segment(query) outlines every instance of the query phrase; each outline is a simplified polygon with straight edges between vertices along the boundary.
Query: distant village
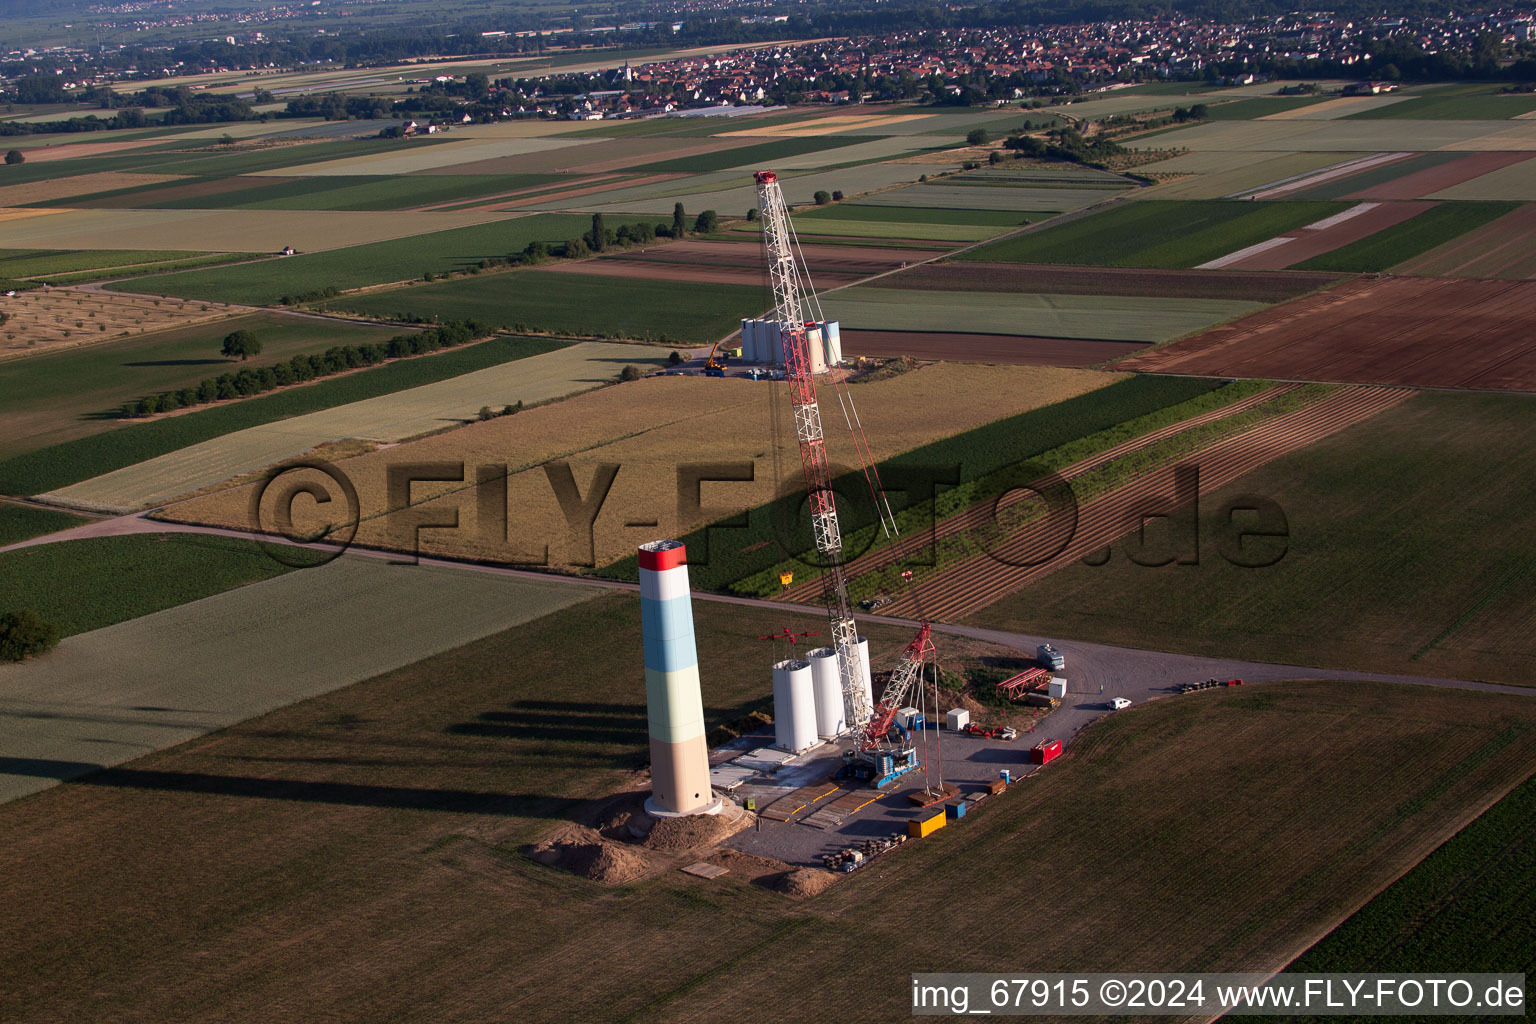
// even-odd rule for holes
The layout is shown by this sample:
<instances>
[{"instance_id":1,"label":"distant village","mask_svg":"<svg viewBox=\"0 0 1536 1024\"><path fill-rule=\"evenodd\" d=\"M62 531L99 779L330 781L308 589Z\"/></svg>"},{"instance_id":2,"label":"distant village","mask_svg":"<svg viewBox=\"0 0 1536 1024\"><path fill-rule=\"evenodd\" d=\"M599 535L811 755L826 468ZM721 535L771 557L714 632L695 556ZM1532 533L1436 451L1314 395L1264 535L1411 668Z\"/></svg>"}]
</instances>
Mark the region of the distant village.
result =
<instances>
[{"instance_id":1,"label":"distant village","mask_svg":"<svg viewBox=\"0 0 1536 1024\"><path fill-rule=\"evenodd\" d=\"M1279 69L1314 69L1364 80L1356 89L1392 89L1395 67L1381 68L1382 47L1423 55L1493 53L1501 60L1536 57L1531 10L1509 10L1417 19L1395 16L1351 21L1321 14L1262 18L1236 24L1215 24L1192 18L1110 21L1091 24L925 31L743 48L706 57L691 57L620 66L598 73L546 73L531 77L429 76L411 80L404 96L305 98L285 114L337 118L410 118L409 134L439 125L533 116L591 120L801 103L849 104L901 100L976 106L1022 101L1057 102L1083 92L1143 81L1199 79L1242 84L1265 80ZM9 78L38 77L47 65L66 91L130 87L136 79L177 77L208 71L249 71L253 76L281 69L262 67L141 66L104 71L88 55L26 50L7 53L2 62ZM656 22L589 27L584 31L616 34L657 26ZM750 20L772 20L783 16L752 14ZM559 52L558 39L547 52Z\"/></svg>"}]
</instances>

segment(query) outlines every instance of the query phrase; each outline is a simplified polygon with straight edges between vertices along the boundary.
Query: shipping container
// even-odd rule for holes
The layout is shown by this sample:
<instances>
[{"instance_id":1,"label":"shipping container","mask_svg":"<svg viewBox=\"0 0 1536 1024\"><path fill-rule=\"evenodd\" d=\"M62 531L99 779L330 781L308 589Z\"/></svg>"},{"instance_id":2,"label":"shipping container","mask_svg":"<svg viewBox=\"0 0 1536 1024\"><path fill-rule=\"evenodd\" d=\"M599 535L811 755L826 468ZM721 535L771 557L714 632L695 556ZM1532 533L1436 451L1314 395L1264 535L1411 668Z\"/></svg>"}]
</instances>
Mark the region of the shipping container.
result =
<instances>
[{"instance_id":1,"label":"shipping container","mask_svg":"<svg viewBox=\"0 0 1536 1024\"><path fill-rule=\"evenodd\" d=\"M939 812L924 820L913 820L908 823L908 835L915 838L924 838L946 825L946 817L943 812Z\"/></svg>"},{"instance_id":2,"label":"shipping container","mask_svg":"<svg viewBox=\"0 0 1536 1024\"><path fill-rule=\"evenodd\" d=\"M1062 742L1058 739L1043 741L1032 748L1031 757L1034 764L1041 765L1048 763L1059 755L1062 750Z\"/></svg>"},{"instance_id":3,"label":"shipping container","mask_svg":"<svg viewBox=\"0 0 1536 1024\"><path fill-rule=\"evenodd\" d=\"M988 788L988 792L993 795L999 794L1005 791L1008 784L1004 779L1000 778L989 783Z\"/></svg>"},{"instance_id":4,"label":"shipping container","mask_svg":"<svg viewBox=\"0 0 1536 1024\"><path fill-rule=\"evenodd\" d=\"M946 719L948 728L952 731L963 731L969 723L969 711L964 708L954 708L947 712Z\"/></svg>"}]
</instances>

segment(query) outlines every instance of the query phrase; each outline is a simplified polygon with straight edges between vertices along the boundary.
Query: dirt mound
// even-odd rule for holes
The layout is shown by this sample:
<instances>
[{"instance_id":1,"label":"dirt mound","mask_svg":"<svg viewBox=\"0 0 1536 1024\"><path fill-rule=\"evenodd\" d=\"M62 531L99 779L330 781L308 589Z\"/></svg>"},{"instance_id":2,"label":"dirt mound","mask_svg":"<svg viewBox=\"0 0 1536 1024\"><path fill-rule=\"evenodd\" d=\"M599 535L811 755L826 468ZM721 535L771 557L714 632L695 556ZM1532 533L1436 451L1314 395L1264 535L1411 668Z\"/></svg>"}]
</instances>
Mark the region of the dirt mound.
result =
<instances>
[{"instance_id":1,"label":"dirt mound","mask_svg":"<svg viewBox=\"0 0 1536 1024\"><path fill-rule=\"evenodd\" d=\"M708 862L729 869L732 874L752 883L774 888L778 879L793 869L789 865L781 861L749 853L724 846L708 858Z\"/></svg>"},{"instance_id":2,"label":"dirt mound","mask_svg":"<svg viewBox=\"0 0 1536 1024\"><path fill-rule=\"evenodd\" d=\"M657 867L645 853L604 837L595 830L588 827L572 824L563 828L547 839L528 850L529 856L537 862L566 870L578 875L604 884L619 885L637 881L656 871Z\"/></svg>"},{"instance_id":3,"label":"dirt mound","mask_svg":"<svg viewBox=\"0 0 1536 1024\"><path fill-rule=\"evenodd\" d=\"M699 815L677 818L656 818L639 844L649 849L674 851L716 845L745 827L750 817L734 804L728 802L720 814L712 815ZM629 828L636 829L633 821Z\"/></svg>"},{"instance_id":4,"label":"dirt mound","mask_svg":"<svg viewBox=\"0 0 1536 1024\"><path fill-rule=\"evenodd\" d=\"M816 868L801 868L789 872L780 878L775 887L780 893L797 898L807 898L818 894L837 881L837 876L831 872Z\"/></svg>"}]
</instances>

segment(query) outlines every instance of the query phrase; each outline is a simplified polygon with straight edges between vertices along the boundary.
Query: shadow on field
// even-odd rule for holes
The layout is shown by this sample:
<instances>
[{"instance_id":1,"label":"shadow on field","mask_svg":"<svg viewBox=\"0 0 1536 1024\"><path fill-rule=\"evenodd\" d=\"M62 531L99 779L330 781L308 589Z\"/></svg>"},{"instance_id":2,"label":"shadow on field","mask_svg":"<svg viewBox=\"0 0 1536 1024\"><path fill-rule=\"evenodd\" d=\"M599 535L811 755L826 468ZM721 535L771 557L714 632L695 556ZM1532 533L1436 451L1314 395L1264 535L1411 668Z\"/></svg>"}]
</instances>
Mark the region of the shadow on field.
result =
<instances>
[{"instance_id":1,"label":"shadow on field","mask_svg":"<svg viewBox=\"0 0 1536 1024\"><path fill-rule=\"evenodd\" d=\"M11 775L53 779L62 781L100 770L103 766L92 763L16 757L2 757L0 761L0 775Z\"/></svg>"},{"instance_id":2,"label":"shadow on field","mask_svg":"<svg viewBox=\"0 0 1536 1024\"><path fill-rule=\"evenodd\" d=\"M444 731L451 735L551 741L571 743L619 745L631 748L644 748L647 744L647 721L643 705L528 700L513 702L507 710L481 712L474 720L447 726Z\"/></svg>"},{"instance_id":3,"label":"shadow on field","mask_svg":"<svg viewBox=\"0 0 1536 1024\"><path fill-rule=\"evenodd\" d=\"M77 780L71 784L133 789L142 789L404 810L413 810L564 819L582 800L538 794L509 794L460 790L398 787L328 782L313 782L122 768L111 768Z\"/></svg>"}]
</instances>

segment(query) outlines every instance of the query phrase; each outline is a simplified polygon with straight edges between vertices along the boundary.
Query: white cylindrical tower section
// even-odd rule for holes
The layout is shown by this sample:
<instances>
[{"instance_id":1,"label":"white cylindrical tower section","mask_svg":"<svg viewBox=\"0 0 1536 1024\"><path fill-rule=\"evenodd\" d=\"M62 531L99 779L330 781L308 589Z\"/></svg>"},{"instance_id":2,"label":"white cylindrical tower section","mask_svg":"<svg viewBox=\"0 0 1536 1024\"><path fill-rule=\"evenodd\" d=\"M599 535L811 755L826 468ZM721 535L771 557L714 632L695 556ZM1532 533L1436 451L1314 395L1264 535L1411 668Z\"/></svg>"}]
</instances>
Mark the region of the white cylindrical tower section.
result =
<instances>
[{"instance_id":1,"label":"white cylindrical tower section","mask_svg":"<svg viewBox=\"0 0 1536 1024\"><path fill-rule=\"evenodd\" d=\"M866 706L872 711L874 707L874 702L869 645L867 638L860 636L857 639L857 648L859 659L859 676L865 695Z\"/></svg>"},{"instance_id":2,"label":"white cylindrical tower section","mask_svg":"<svg viewBox=\"0 0 1536 1024\"><path fill-rule=\"evenodd\" d=\"M764 341L764 361L774 366L785 366L782 325L776 321L763 321L766 334Z\"/></svg>"},{"instance_id":3,"label":"white cylindrical tower section","mask_svg":"<svg viewBox=\"0 0 1536 1024\"><path fill-rule=\"evenodd\" d=\"M817 734L824 739L835 738L847 730L843 696L835 651L829 647L821 647L808 651L807 658L811 667L815 704Z\"/></svg>"},{"instance_id":4,"label":"white cylindrical tower section","mask_svg":"<svg viewBox=\"0 0 1536 1024\"><path fill-rule=\"evenodd\" d=\"M821 324L816 323L808 323L805 327L805 340L811 373L816 374L822 374L828 371Z\"/></svg>"},{"instance_id":5,"label":"white cylindrical tower section","mask_svg":"<svg viewBox=\"0 0 1536 1024\"><path fill-rule=\"evenodd\" d=\"M740 343L743 361L755 361L754 345L755 339L753 328L755 321L747 318L742 318L741 323Z\"/></svg>"},{"instance_id":6,"label":"white cylindrical tower section","mask_svg":"<svg viewBox=\"0 0 1536 1024\"><path fill-rule=\"evenodd\" d=\"M714 797L710 782L707 745L684 544L672 539L641 544L638 555L647 706L652 767L652 796L646 806L650 813L671 816L719 812L722 803Z\"/></svg>"},{"instance_id":7,"label":"white cylindrical tower section","mask_svg":"<svg viewBox=\"0 0 1536 1024\"><path fill-rule=\"evenodd\" d=\"M840 321L829 321L822 324L822 331L826 362L829 367L841 364L842 356L840 341Z\"/></svg>"},{"instance_id":8,"label":"white cylindrical tower section","mask_svg":"<svg viewBox=\"0 0 1536 1024\"><path fill-rule=\"evenodd\" d=\"M776 746L784 750L797 753L816 745L818 741L814 692L810 662L792 658L773 665L774 712L776 739Z\"/></svg>"}]
</instances>

